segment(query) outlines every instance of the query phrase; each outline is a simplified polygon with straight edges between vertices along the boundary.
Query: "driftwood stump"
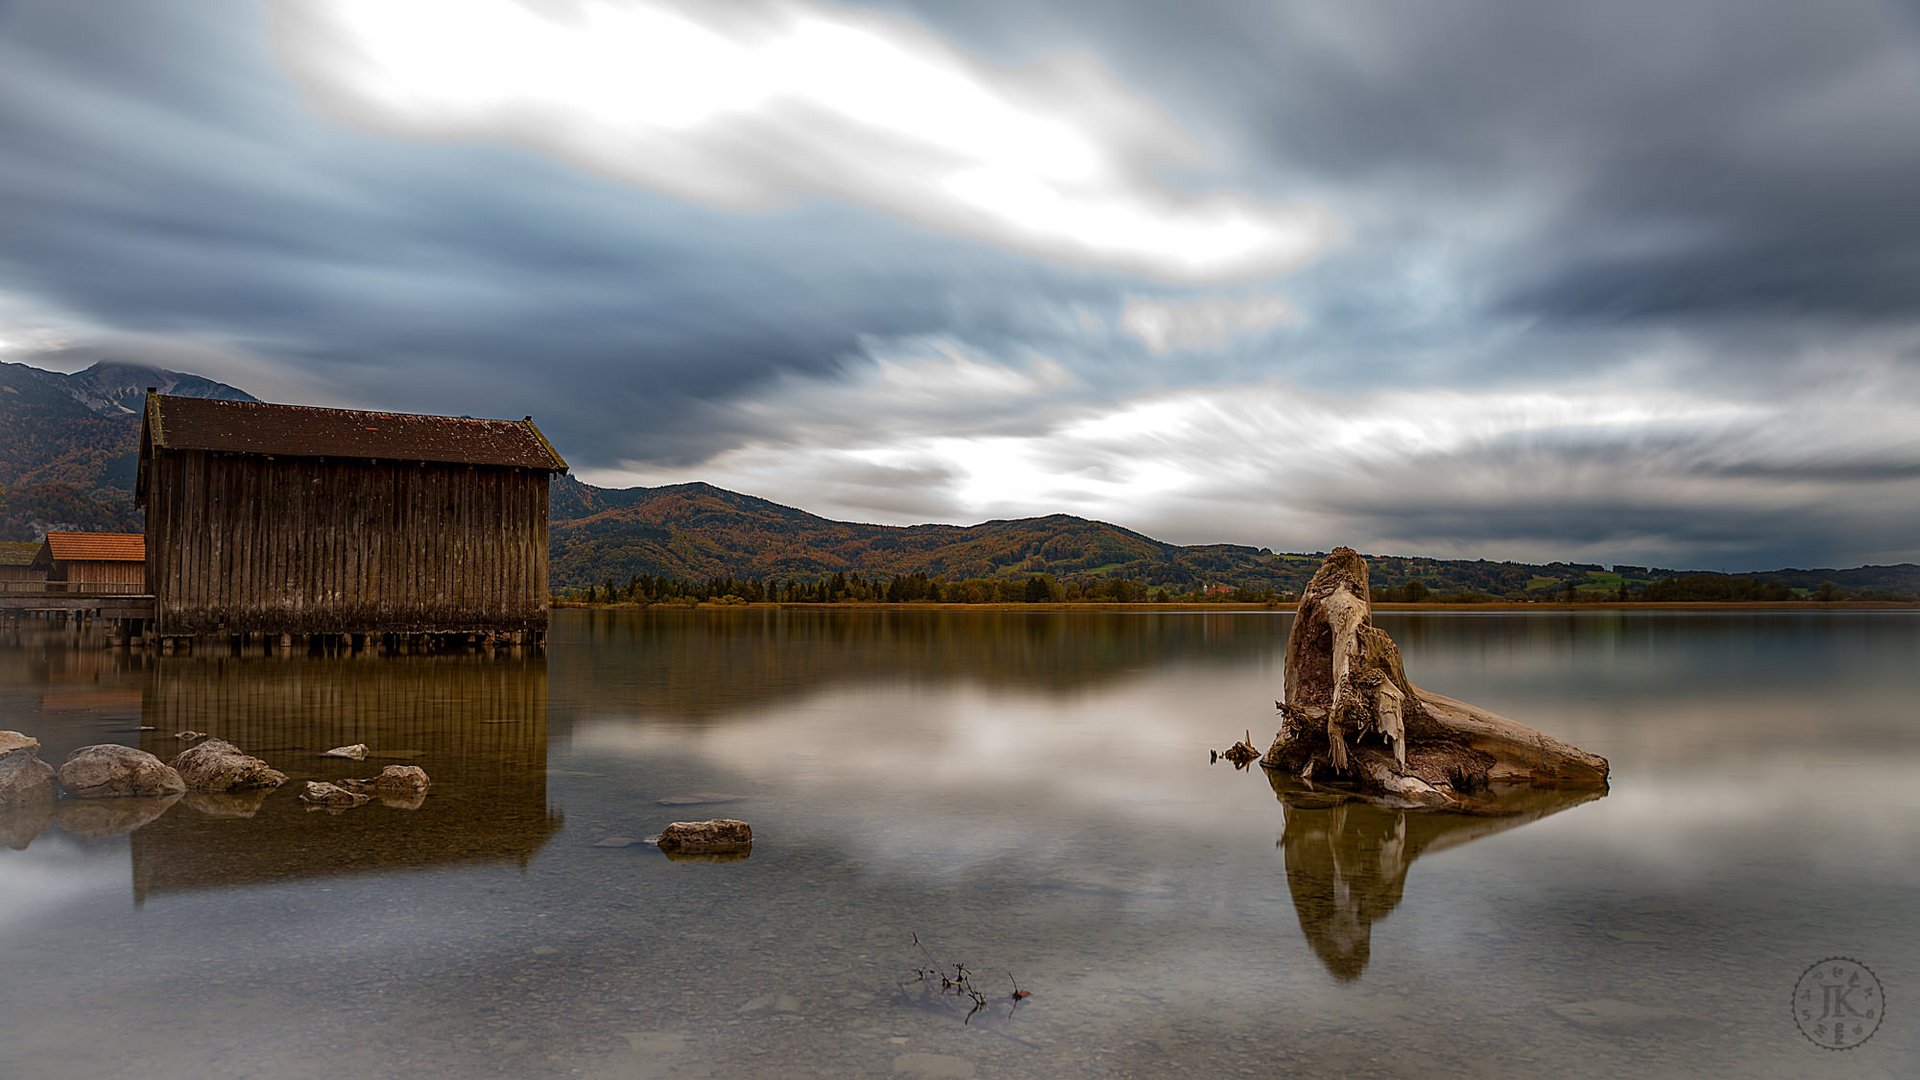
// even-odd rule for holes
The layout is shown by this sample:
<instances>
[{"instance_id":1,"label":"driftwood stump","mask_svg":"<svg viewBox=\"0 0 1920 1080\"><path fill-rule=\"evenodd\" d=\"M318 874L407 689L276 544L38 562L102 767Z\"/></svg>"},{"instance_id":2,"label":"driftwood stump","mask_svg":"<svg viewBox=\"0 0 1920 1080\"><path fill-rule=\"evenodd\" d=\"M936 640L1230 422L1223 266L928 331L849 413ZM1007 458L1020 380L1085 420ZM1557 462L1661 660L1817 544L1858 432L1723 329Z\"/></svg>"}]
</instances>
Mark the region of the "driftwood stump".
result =
<instances>
[{"instance_id":1,"label":"driftwood stump","mask_svg":"<svg viewBox=\"0 0 1920 1080\"><path fill-rule=\"evenodd\" d=\"M1366 563L1353 549L1340 547L1327 557L1304 591L1286 647L1281 728L1262 763L1307 781L1348 788L1394 805L1486 809L1510 785L1606 788L1608 761L1505 718L1416 687L1408 680L1397 645L1372 622Z\"/></svg>"}]
</instances>

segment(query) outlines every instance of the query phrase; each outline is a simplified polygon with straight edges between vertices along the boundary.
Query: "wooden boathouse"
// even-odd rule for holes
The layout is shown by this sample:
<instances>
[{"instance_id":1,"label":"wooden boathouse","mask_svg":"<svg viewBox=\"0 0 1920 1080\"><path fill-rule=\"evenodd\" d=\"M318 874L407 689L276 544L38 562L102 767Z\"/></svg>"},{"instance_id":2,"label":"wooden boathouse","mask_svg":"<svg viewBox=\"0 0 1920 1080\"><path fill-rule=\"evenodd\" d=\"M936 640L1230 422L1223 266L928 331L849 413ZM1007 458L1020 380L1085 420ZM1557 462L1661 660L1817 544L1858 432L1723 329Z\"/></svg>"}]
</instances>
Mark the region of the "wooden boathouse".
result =
<instances>
[{"instance_id":1,"label":"wooden boathouse","mask_svg":"<svg viewBox=\"0 0 1920 1080\"><path fill-rule=\"evenodd\" d=\"M154 599L152 636L165 641L205 634L352 637L414 635L507 635L513 640L541 640L548 622L548 492L551 475L568 467L529 418L513 421L337 409L168 396L149 391L144 412L135 500L146 512L146 582Z\"/></svg>"},{"instance_id":2,"label":"wooden boathouse","mask_svg":"<svg viewBox=\"0 0 1920 1080\"><path fill-rule=\"evenodd\" d=\"M140 594L145 592L145 543L142 534L70 532L48 532L31 566L41 573L47 591L94 594Z\"/></svg>"}]
</instances>

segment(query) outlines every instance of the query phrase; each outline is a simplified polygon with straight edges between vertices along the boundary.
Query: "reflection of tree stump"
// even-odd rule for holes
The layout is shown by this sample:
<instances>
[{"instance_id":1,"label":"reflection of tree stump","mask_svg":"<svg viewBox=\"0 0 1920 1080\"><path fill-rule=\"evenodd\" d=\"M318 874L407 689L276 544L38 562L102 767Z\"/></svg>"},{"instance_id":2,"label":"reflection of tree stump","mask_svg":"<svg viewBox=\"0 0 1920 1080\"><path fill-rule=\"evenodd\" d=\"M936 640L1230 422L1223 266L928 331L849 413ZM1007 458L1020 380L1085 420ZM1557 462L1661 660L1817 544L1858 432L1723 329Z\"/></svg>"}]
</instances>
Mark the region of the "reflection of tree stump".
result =
<instances>
[{"instance_id":1,"label":"reflection of tree stump","mask_svg":"<svg viewBox=\"0 0 1920 1080\"><path fill-rule=\"evenodd\" d=\"M1328 971L1343 982L1359 978L1369 961L1373 926L1402 904L1409 867L1420 856L1507 830L1604 795L1600 790L1531 789L1510 793L1486 814L1426 813L1383 807L1373 800L1303 786L1275 770L1266 775L1283 807L1285 823L1281 841L1289 891L1305 938Z\"/></svg>"},{"instance_id":2,"label":"reflection of tree stump","mask_svg":"<svg viewBox=\"0 0 1920 1080\"><path fill-rule=\"evenodd\" d=\"M1341 803L1330 808L1298 811L1288 806L1281 843L1290 892L1304 935L1327 969L1344 982L1357 978L1369 962L1372 925L1397 907L1402 898L1410 856L1406 850L1406 812L1384 809L1362 803Z\"/></svg>"},{"instance_id":3,"label":"reflection of tree stump","mask_svg":"<svg viewBox=\"0 0 1920 1080\"><path fill-rule=\"evenodd\" d=\"M1353 549L1340 547L1327 557L1304 591L1287 643L1282 726L1263 763L1313 782L1332 782L1411 805L1464 806L1477 802L1476 794L1494 785L1517 783L1605 787L1607 761L1484 710L1418 689L1407 678L1397 646L1385 632L1372 625L1366 563Z\"/></svg>"}]
</instances>

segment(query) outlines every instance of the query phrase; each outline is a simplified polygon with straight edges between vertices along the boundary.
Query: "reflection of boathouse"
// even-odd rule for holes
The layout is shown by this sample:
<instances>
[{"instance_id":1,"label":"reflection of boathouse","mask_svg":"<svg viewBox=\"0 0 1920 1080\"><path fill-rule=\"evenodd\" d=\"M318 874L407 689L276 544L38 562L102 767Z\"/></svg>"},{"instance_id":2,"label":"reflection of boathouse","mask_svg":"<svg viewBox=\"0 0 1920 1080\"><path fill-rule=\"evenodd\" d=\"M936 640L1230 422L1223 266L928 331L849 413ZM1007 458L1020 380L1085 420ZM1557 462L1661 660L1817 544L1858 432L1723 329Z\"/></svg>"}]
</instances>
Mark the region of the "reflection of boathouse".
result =
<instances>
[{"instance_id":1,"label":"reflection of boathouse","mask_svg":"<svg viewBox=\"0 0 1920 1080\"><path fill-rule=\"evenodd\" d=\"M563 823L547 802L547 671L543 656L482 659L476 656L401 657L382 660L160 657L148 668L142 720L160 730L141 736L141 748L169 757L181 747L170 733L190 729L225 738L288 773L292 780L279 791L247 797L191 795L130 836L135 901L187 890L246 886L342 875L495 863L525 866ZM413 809L375 803L336 815L309 811L294 798L301 781L370 776L390 763L420 764L433 778L432 792ZM364 762L320 758L326 748L365 742L373 754Z\"/></svg>"},{"instance_id":2,"label":"reflection of boathouse","mask_svg":"<svg viewBox=\"0 0 1920 1080\"><path fill-rule=\"evenodd\" d=\"M154 599L156 633L163 638L208 633L326 634L544 632L548 618L548 491L550 476L568 467L529 419L513 421L375 412L164 396L149 391L142 430L135 502L146 510L146 580Z\"/></svg>"}]
</instances>

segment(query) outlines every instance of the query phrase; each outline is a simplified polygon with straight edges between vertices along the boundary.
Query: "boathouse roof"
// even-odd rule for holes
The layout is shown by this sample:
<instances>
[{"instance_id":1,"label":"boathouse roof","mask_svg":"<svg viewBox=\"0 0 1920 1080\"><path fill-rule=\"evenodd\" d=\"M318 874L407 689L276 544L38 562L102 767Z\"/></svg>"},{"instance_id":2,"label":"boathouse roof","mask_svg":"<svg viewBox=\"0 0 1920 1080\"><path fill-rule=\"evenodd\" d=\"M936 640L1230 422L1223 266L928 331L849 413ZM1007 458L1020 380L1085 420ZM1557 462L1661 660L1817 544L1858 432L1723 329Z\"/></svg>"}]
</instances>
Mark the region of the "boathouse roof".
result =
<instances>
[{"instance_id":1,"label":"boathouse roof","mask_svg":"<svg viewBox=\"0 0 1920 1080\"><path fill-rule=\"evenodd\" d=\"M148 393L143 448L276 456L345 458L499 466L565 472L568 466L528 417L518 421L357 410L170 396Z\"/></svg>"},{"instance_id":2,"label":"boathouse roof","mask_svg":"<svg viewBox=\"0 0 1920 1080\"><path fill-rule=\"evenodd\" d=\"M61 562L82 561L143 562L145 558L145 538L142 534L70 532L47 532L45 539L45 549L52 560Z\"/></svg>"}]
</instances>

